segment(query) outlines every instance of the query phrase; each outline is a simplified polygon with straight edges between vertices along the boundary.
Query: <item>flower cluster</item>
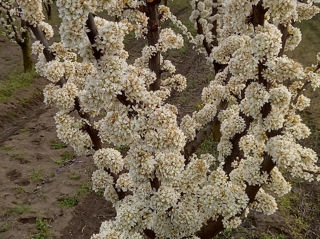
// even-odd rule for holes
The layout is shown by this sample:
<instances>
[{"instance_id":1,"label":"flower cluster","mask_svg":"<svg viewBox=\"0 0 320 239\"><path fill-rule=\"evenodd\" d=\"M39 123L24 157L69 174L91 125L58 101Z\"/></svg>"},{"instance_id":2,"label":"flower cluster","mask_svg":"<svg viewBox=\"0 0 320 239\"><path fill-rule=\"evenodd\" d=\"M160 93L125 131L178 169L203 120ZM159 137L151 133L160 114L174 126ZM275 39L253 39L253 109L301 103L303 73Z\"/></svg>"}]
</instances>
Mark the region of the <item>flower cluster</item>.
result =
<instances>
[{"instance_id":1,"label":"flower cluster","mask_svg":"<svg viewBox=\"0 0 320 239\"><path fill-rule=\"evenodd\" d=\"M29 23L35 26L36 25L40 23L44 20L44 15L42 9L42 1L40 0L17 0L17 2L21 9L22 13L22 18Z\"/></svg>"}]
</instances>

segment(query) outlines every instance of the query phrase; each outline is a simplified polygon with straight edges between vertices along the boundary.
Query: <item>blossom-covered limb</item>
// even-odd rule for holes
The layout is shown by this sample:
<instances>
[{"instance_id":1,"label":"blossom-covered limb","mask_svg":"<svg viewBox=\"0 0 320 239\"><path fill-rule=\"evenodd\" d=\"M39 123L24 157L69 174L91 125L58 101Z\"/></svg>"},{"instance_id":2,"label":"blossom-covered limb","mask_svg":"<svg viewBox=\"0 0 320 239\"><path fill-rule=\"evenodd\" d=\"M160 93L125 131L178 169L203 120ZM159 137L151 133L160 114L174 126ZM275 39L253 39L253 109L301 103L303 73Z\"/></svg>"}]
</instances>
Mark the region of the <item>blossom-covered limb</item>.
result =
<instances>
[{"instance_id":1,"label":"blossom-covered limb","mask_svg":"<svg viewBox=\"0 0 320 239\"><path fill-rule=\"evenodd\" d=\"M42 30L37 26L27 23L27 26L30 28L37 40L39 40L44 47L43 49L43 53L45 57L47 62L53 61L55 58L55 56L50 49L49 43L48 42ZM88 133L93 143L94 147L96 150L101 148L102 144L97 131L93 127L86 123L85 122L83 129L84 130ZM90 116L87 114L82 112L82 111L81 107L79 103L79 99L76 97L75 99L74 106L80 117L86 120L90 121ZM62 79L55 84L62 86L63 84Z\"/></svg>"},{"instance_id":2,"label":"blossom-covered limb","mask_svg":"<svg viewBox=\"0 0 320 239\"><path fill-rule=\"evenodd\" d=\"M294 105L296 104L299 98L305 89L307 89L308 86L312 84L312 82L310 81L306 81L300 89L299 88L295 97L294 99L293 97L292 104ZM320 64L318 63L314 71L313 72L315 73L320 70Z\"/></svg>"},{"instance_id":3,"label":"blossom-covered limb","mask_svg":"<svg viewBox=\"0 0 320 239\"><path fill-rule=\"evenodd\" d=\"M45 57L47 62L49 62L55 59L55 58L54 54L50 51L50 46L45 36L45 35L41 29L36 24L36 26L27 22L26 23L27 25L31 30L37 40L40 41L43 46L44 46L43 53ZM63 84L61 83L57 83L61 86Z\"/></svg>"},{"instance_id":4,"label":"blossom-covered limb","mask_svg":"<svg viewBox=\"0 0 320 239\"><path fill-rule=\"evenodd\" d=\"M214 117L214 119L208 123L208 124L203 127L197 132L195 137L192 141L188 142L184 148L183 155L184 155L186 159L189 159L196 151L203 142L211 135L213 131L219 123L219 121L217 117ZM226 108L227 104L227 102L225 101L220 104L218 111L223 110ZM189 160L186 160L186 164L190 163L189 162Z\"/></svg>"}]
</instances>

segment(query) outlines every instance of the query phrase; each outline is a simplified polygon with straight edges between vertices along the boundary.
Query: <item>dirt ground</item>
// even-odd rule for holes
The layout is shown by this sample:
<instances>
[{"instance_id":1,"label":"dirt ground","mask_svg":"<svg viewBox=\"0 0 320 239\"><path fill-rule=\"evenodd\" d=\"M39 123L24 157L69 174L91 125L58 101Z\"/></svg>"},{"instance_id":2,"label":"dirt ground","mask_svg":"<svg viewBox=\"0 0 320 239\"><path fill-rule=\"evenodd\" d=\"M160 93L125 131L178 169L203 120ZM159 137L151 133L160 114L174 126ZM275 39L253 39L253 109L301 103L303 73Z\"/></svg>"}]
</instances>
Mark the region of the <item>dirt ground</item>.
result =
<instances>
[{"instance_id":1,"label":"dirt ground","mask_svg":"<svg viewBox=\"0 0 320 239\"><path fill-rule=\"evenodd\" d=\"M101 222L111 218L115 215L110 203L90 190L90 179L94 168L91 157L76 157L70 148L65 146L57 139L53 117L56 109L48 108L42 103L41 90L47 82L43 79L37 77L31 86L26 89L17 90L15 96L5 103L0 103L0 239L12 239L39 238L39 218L45 219L48 223L48 238L86 239L99 230ZM241 228L234 231L225 231L219 238L312 239L320 238L320 185L295 181L292 193L279 201L279 211L274 215L267 217L257 214L251 214ZM208 69L202 57L187 47L181 52L175 51L168 56L177 66L178 72L188 76L188 87L184 94L174 95L170 101L174 103L181 109L179 116L190 113L198 107L200 90L212 79L213 75L204 74ZM0 38L0 79L21 66L20 48ZM318 93L312 92L313 100L312 107L303 115L314 133L311 139L305 142L319 152L320 146L320 119L320 97ZM136 56L143 44L139 42L130 44L129 49ZM186 18L187 12L185 7L179 14L181 18ZM27 104L21 104L19 97L29 99Z\"/></svg>"},{"instance_id":2,"label":"dirt ground","mask_svg":"<svg viewBox=\"0 0 320 239\"><path fill-rule=\"evenodd\" d=\"M13 43L8 41L5 37L0 35L0 69L1 67L0 74L0 81L9 73L13 71L23 67L22 59L22 55L20 49Z\"/></svg>"}]
</instances>

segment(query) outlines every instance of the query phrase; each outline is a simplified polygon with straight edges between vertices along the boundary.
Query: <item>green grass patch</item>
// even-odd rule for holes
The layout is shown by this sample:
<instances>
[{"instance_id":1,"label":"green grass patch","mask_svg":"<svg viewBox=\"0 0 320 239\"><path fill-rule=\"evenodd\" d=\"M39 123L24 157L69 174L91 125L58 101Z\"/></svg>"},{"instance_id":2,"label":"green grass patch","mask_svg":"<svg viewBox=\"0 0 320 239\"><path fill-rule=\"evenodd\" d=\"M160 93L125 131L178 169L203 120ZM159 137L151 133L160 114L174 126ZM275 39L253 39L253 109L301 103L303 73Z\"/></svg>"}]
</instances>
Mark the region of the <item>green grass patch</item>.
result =
<instances>
[{"instance_id":1,"label":"green grass patch","mask_svg":"<svg viewBox=\"0 0 320 239\"><path fill-rule=\"evenodd\" d=\"M40 199L45 200L47 197L47 195L42 192L39 192L38 195Z\"/></svg>"},{"instance_id":2,"label":"green grass patch","mask_svg":"<svg viewBox=\"0 0 320 239\"><path fill-rule=\"evenodd\" d=\"M320 27L319 23L320 19L320 15L318 13L315 17L310 20L300 22L302 23L296 23L296 27L300 28L300 29L302 33L302 40L300 44L293 52L289 52L288 56L292 57L300 62L305 65L310 65L316 62L316 55L320 48L320 44L319 40L320 36Z\"/></svg>"},{"instance_id":3,"label":"green grass patch","mask_svg":"<svg viewBox=\"0 0 320 239\"><path fill-rule=\"evenodd\" d=\"M299 196L291 192L281 198L279 202L279 209L281 214L286 215L294 214L298 214L298 209L297 209L299 202Z\"/></svg>"},{"instance_id":4,"label":"green grass patch","mask_svg":"<svg viewBox=\"0 0 320 239\"><path fill-rule=\"evenodd\" d=\"M53 149L59 150L60 149L66 148L67 146L63 143L56 141L51 141L50 144L50 148Z\"/></svg>"},{"instance_id":5,"label":"green grass patch","mask_svg":"<svg viewBox=\"0 0 320 239\"><path fill-rule=\"evenodd\" d=\"M78 190L77 194L78 196L85 195L89 193L91 189L91 186L87 183L83 183Z\"/></svg>"},{"instance_id":6,"label":"green grass patch","mask_svg":"<svg viewBox=\"0 0 320 239\"><path fill-rule=\"evenodd\" d=\"M23 128L18 131L21 133L25 133L31 130L28 128Z\"/></svg>"},{"instance_id":7,"label":"green grass patch","mask_svg":"<svg viewBox=\"0 0 320 239\"><path fill-rule=\"evenodd\" d=\"M76 173L73 173L69 175L69 178L73 180L79 180L81 177L81 175Z\"/></svg>"},{"instance_id":8,"label":"green grass patch","mask_svg":"<svg viewBox=\"0 0 320 239\"><path fill-rule=\"evenodd\" d=\"M129 149L129 147L125 145L122 145L118 146L114 146L114 149L119 151L119 152L123 154L127 152Z\"/></svg>"},{"instance_id":9,"label":"green grass patch","mask_svg":"<svg viewBox=\"0 0 320 239\"><path fill-rule=\"evenodd\" d=\"M183 97L179 97L178 100L181 104L188 104L190 102L190 98L187 96L181 96Z\"/></svg>"},{"instance_id":10,"label":"green grass patch","mask_svg":"<svg viewBox=\"0 0 320 239\"><path fill-rule=\"evenodd\" d=\"M208 84L211 80L212 82L215 78L215 74L211 72L208 74L207 82L208 80Z\"/></svg>"},{"instance_id":11,"label":"green grass patch","mask_svg":"<svg viewBox=\"0 0 320 239\"><path fill-rule=\"evenodd\" d=\"M44 177L43 170L39 169L40 170L34 170L30 178L31 182L34 183L40 183L43 179Z\"/></svg>"},{"instance_id":12,"label":"green grass patch","mask_svg":"<svg viewBox=\"0 0 320 239\"><path fill-rule=\"evenodd\" d=\"M262 233L261 237L264 239L286 239L287 237L285 235L281 234L265 233Z\"/></svg>"},{"instance_id":13,"label":"green grass patch","mask_svg":"<svg viewBox=\"0 0 320 239\"><path fill-rule=\"evenodd\" d=\"M2 233L8 231L9 225L6 223L0 226L0 233Z\"/></svg>"},{"instance_id":14,"label":"green grass patch","mask_svg":"<svg viewBox=\"0 0 320 239\"><path fill-rule=\"evenodd\" d=\"M28 205L24 204L20 204L16 205L16 206L9 209L8 212L10 214L16 214L21 215L25 213L30 211L30 207Z\"/></svg>"},{"instance_id":15,"label":"green grass patch","mask_svg":"<svg viewBox=\"0 0 320 239\"><path fill-rule=\"evenodd\" d=\"M6 118L10 120L15 120L16 118L17 117L13 114L8 113L8 114L5 115ZM1 101L1 91L0 93L0 103Z\"/></svg>"},{"instance_id":16,"label":"green grass patch","mask_svg":"<svg viewBox=\"0 0 320 239\"><path fill-rule=\"evenodd\" d=\"M6 151L10 151L15 147L13 146L1 146L0 149Z\"/></svg>"},{"instance_id":17,"label":"green grass patch","mask_svg":"<svg viewBox=\"0 0 320 239\"><path fill-rule=\"evenodd\" d=\"M32 237L32 239L45 239L49 238L50 232L50 227L48 221L46 219L38 218L37 217L36 222L37 234Z\"/></svg>"},{"instance_id":18,"label":"green grass patch","mask_svg":"<svg viewBox=\"0 0 320 239\"><path fill-rule=\"evenodd\" d=\"M24 188L20 186L17 186L15 189L17 195L22 195L26 192Z\"/></svg>"},{"instance_id":19,"label":"green grass patch","mask_svg":"<svg viewBox=\"0 0 320 239\"><path fill-rule=\"evenodd\" d=\"M79 188L76 194L74 195L66 195L58 199L58 203L62 206L68 208L74 207L74 206L78 205L80 197L89 193L91 189L91 186L87 183L82 183Z\"/></svg>"},{"instance_id":20,"label":"green grass patch","mask_svg":"<svg viewBox=\"0 0 320 239\"><path fill-rule=\"evenodd\" d=\"M190 78L192 79L188 79L190 80L188 81L186 90L195 89L196 87L196 80L194 78Z\"/></svg>"},{"instance_id":21,"label":"green grass patch","mask_svg":"<svg viewBox=\"0 0 320 239\"><path fill-rule=\"evenodd\" d=\"M73 160L73 156L72 154L68 152L65 152L61 154L61 159L54 162L59 166L62 167L67 165L71 163Z\"/></svg>"},{"instance_id":22,"label":"green grass patch","mask_svg":"<svg viewBox=\"0 0 320 239\"><path fill-rule=\"evenodd\" d=\"M228 228L224 230L224 231L219 234L218 233L217 239L231 239L237 238L245 239L243 238L249 239L251 239L255 238L251 235L251 232L247 230L247 229L240 226L241 227L235 228L237 229Z\"/></svg>"},{"instance_id":23,"label":"green grass patch","mask_svg":"<svg viewBox=\"0 0 320 239\"><path fill-rule=\"evenodd\" d=\"M13 159L23 159L25 155L24 153L13 153L15 154L11 154L10 157Z\"/></svg>"},{"instance_id":24,"label":"green grass patch","mask_svg":"<svg viewBox=\"0 0 320 239\"><path fill-rule=\"evenodd\" d=\"M0 81L0 102L7 102L17 89L25 88L31 85L34 77L38 76L37 72L32 71L32 72L23 73L19 72L11 73L2 81Z\"/></svg>"},{"instance_id":25,"label":"green grass patch","mask_svg":"<svg viewBox=\"0 0 320 239\"><path fill-rule=\"evenodd\" d=\"M211 154L215 157L218 157L218 153L216 149L217 147L218 142L215 141L213 135L212 135L204 141L197 150L196 153L199 157L202 154L210 153Z\"/></svg>"},{"instance_id":26,"label":"green grass patch","mask_svg":"<svg viewBox=\"0 0 320 239\"><path fill-rule=\"evenodd\" d=\"M135 34L132 30L130 33L125 36L124 43L126 46L136 40L135 35Z\"/></svg>"},{"instance_id":27,"label":"green grass patch","mask_svg":"<svg viewBox=\"0 0 320 239\"><path fill-rule=\"evenodd\" d=\"M31 101L31 99L27 98L20 98L18 101L20 105L25 106L27 106Z\"/></svg>"},{"instance_id":28,"label":"green grass patch","mask_svg":"<svg viewBox=\"0 0 320 239\"><path fill-rule=\"evenodd\" d=\"M77 196L73 196L67 195L59 199L58 200L59 204L64 207L69 208L76 206L79 202L79 200Z\"/></svg>"}]
</instances>

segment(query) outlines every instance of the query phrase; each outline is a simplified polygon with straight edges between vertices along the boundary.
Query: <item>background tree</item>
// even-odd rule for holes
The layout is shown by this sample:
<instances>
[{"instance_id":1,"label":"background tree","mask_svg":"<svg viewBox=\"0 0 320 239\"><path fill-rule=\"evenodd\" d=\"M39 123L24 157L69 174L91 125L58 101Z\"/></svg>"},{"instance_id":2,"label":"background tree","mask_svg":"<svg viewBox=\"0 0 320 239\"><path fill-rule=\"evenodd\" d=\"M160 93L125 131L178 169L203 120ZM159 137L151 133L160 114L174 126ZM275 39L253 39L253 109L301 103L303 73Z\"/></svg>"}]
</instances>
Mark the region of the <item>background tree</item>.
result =
<instances>
[{"instance_id":1,"label":"background tree","mask_svg":"<svg viewBox=\"0 0 320 239\"><path fill-rule=\"evenodd\" d=\"M311 181L320 179L316 153L298 143L311 133L298 114L310 105L310 101L303 92L310 85L314 90L320 86L319 63L306 68L284 54L299 45L301 38L300 30L293 26L295 22L309 19L319 12L313 1L281 0L218 0L190 1L194 10L190 18L195 24L198 34L193 37L184 25L158 0L137 1L133 0L86 1L58 0L57 4L62 22L60 29L61 42L49 45L46 39L52 36L50 26L43 22L42 5L40 0L19 1L23 18L38 40L32 47L38 55L37 71L51 82L44 90L46 103L57 106L58 112L55 117L59 138L73 147L78 154L91 154L98 169L92 177L94 191L103 191L106 199L111 201L117 212L116 219L102 223L99 234L92 235L93 239L106 238L211 238L226 228L237 228L250 210L260 211L267 215L273 214L278 207L274 197L281 197L290 191L291 187L285 174ZM204 54L215 73L215 78L202 92L203 108L178 120L178 108L168 103L167 99L173 91L183 91L186 86L186 77L176 73L175 66L162 54L171 49L180 49L183 45L183 37L169 28L162 27L164 20L170 20L200 52ZM146 37L147 43L140 56L132 64L127 61L129 53L125 50L124 39L132 30L137 38ZM196 150L218 124L221 136L217 149L219 154L217 158L210 154L195 155ZM124 155L110 147L127 145L129 149ZM95 15L104 12L118 20L110 21Z\"/></svg>"},{"instance_id":2,"label":"background tree","mask_svg":"<svg viewBox=\"0 0 320 239\"><path fill-rule=\"evenodd\" d=\"M51 20L52 16L52 4L55 2L52 0L44 0L43 3L44 8L47 16L48 20Z\"/></svg>"},{"instance_id":3,"label":"background tree","mask_svg":"<svg viewBox=\"0 0 320 239\"><path fill-rule=\"evenodd\" d=\"M1 23L3 30L3 34L12 41L18 44L22 51L23 58L24 72L32 71L33 65L31 54L31 49L30 34L25 22L19 16L19 11L17 7L16 1L12 0L6 0L4 1L0 1L0 17Z\"/></svg>"}]
</instances>

